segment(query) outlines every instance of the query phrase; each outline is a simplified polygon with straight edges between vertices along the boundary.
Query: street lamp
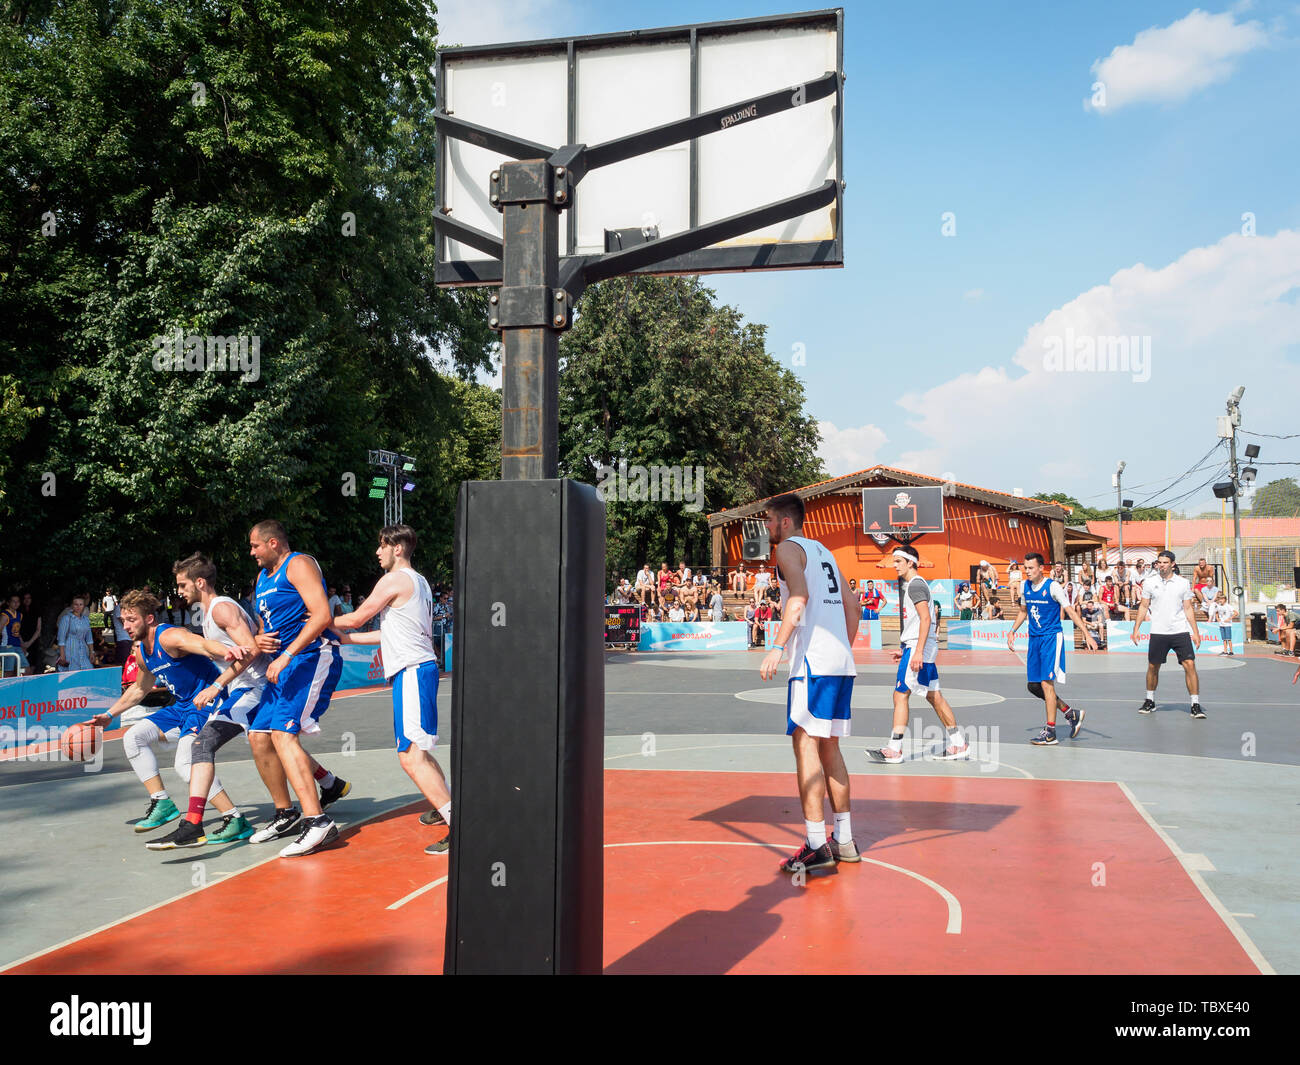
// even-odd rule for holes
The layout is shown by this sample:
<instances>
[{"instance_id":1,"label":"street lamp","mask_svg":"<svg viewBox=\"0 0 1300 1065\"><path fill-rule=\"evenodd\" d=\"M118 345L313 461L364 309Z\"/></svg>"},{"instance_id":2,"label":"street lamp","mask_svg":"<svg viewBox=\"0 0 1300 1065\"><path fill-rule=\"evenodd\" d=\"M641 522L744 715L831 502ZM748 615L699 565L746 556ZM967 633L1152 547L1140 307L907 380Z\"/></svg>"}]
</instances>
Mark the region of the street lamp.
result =
<instances>
[{"instance_id":1,"label":"street lamp","mask_svg":"<svg viewBox=\"0 0 1300 1065\"><path fill-rule=\"evenodd\" d=\"M1112 483L1117 492L1117 517L1119 561L1124 562L1123 536L1122 531L1124 502L1121 498L1122 489L1121 484L1122 473L1126 467L1126 462L1121 460L1118 464L1112 479Z\"/></svg>"},{"instance_id":2,"label":"street lamp","mask_svg":"<svg viewBox=\"0 0 1300 1065\"><path fill-rule=\"evenodd\" d=\"M1240 403L1246 388L1238 385L1229 396L1226 403L1227 417L1227 435L1230 451L1230 483L1226 485L1215 485L1215 494L1220 498L1232 498L1236 571L1234 582L1237 595L1239 615L1244 625L1246 614L1243 554L1240 523L1240 497L1243 484L1252 484L1257 471L1252 467L1248 467L1249 477L1245 477L1245 471L1238 470L1236 450L1236 434L1241 422ZM1258 445L1247 445L1247 457L1252 459L1259 453ZM1222 487L1230 488L1230 495L1219 494Z\"/></svg>"}]
</instances>

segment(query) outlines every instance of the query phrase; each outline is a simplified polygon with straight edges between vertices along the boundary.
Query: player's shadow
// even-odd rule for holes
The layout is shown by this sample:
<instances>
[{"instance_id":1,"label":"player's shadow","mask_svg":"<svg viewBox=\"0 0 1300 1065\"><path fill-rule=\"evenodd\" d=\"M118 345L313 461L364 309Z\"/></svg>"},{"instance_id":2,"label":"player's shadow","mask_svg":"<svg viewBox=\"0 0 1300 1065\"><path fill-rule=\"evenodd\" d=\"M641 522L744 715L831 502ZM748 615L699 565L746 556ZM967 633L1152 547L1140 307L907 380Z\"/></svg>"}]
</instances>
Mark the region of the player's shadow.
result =
<instances>
[{"instance_id":1,"label":"player's shadow","mask_svg":"<svg viewBox=\"0 0 1300 1065\"><path fill-rule=\"evenodd\" d=\"M607 974L692 972L713 974L729 972L779 931L783 918L772 910L795 892L822 899L841 873L809 877L806 887L795 886L790 876L775 869L779 856L770 850L773 861L771 877L748 888L746 898L728 910L699 910L685 915L608 966ZM1017 805L924 801L858 799L851 802L857 842L865 858L878 858L882 851L913 845L923 845L957 835L991 832L1021 808ZM772 844L778 832L789 833L791 853L801 837L800 814L798 802L789 796L750 796L694 816L692 822L709 822L749 843ZM719 856L732 848L719 846ZM905 864L897 858L891 864Z\"/></svg>"}]
</instances>

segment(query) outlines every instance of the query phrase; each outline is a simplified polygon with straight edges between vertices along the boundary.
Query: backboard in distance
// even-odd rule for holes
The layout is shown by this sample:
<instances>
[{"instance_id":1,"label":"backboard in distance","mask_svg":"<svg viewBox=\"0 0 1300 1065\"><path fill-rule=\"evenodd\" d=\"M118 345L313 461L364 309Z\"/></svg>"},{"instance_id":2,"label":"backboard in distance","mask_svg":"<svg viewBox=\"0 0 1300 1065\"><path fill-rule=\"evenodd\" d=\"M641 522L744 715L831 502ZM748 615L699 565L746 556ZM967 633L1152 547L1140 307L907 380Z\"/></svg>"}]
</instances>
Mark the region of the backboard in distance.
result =
<instances>
[{"instance_id":1,"label":"backboard in distance","mask_svg":"<svg viewBox=\"0 0 1300 1065\"><path fill-rule=\"evenodd\" d=\"M891 487L862 488L863 514L863 531L881 543L891 537L909 539L927 533L942 533L944 529L943 486Z\"/></svg>"}]
</instances>

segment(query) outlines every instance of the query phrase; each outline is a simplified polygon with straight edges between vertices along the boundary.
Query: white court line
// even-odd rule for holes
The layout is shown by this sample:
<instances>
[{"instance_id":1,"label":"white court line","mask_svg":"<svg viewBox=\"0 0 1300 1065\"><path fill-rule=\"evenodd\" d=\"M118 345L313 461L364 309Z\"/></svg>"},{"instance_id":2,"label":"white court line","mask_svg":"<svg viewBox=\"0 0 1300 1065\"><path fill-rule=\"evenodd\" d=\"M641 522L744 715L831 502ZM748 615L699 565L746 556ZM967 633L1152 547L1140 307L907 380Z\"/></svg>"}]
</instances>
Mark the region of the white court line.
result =
<instances>
[{"instance_id":1,"label":"white court line","mask_svg":"<svg viewBox=\"0 0 1300 1065\"><path fill-rule=\"evenodd\" d=\"M1183 860L1187 857L1176 842L1157 824L1125 783L1116 780L1117 785L1148 824L1162 839L1206 900L1220 917L1261 973L1267 975L1277 975L1275 971L1255 944L1206 883L1198 870Z\"/></svg>"},{"instance_id":2,"label":"white court line","mask_svg":"<svg viewBox=\"0 0 1300 1065\"><path fill-rule=\"evenodd\" d=\"M448 876L444 876L418 889L392 904L387 907L388 910L395 910L436 887L444 883L448 880Z\"/></svg>"},{"instance_id":3,"label":"white court line","mask_svg":"<svg viewBox=\"0 0 1300 1065\"><path fill-rule=\"evenodd\" d=\"M921 882L937 892L945 901L948 911L947 934L961 934L962 922L962 909L956 897L943 886L924 876L906 868L862 856L862 861L904 874ZM707 846L758 846L782 852L788 851L790 843L778 844L741 841L701 841L667 840L605 844L605 848L674 845Z\"/></svg>"}]
</instances>

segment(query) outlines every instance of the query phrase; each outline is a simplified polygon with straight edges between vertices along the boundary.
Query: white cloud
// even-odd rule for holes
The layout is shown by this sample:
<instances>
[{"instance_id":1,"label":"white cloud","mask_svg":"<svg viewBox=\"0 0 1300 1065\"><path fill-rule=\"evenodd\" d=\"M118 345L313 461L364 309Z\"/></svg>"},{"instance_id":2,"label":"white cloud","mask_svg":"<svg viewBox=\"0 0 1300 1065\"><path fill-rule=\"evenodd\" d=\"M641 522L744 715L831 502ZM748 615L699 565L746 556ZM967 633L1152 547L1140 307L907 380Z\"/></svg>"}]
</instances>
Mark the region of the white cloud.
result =
<instances>
[{"instance_id":1,"label":"white cloud","mask_svg":"<svg viewBox=\"0 0 1300 1065\"><path fill-rule=\"evenodd\" d=\"M441 0L435 4L440 46L448 46L505 43L565 36L584 32L577 24L576 12L570 5L559 0Z\"/></svg>"},{"instance_id":2,"label":"white cloud","mask_svg":"<svg viewBox=\"0 0 1300 1065\"><path fill-rule=\"evenodd\" d=\"M897 465L924 473L953 470L957 480L995 488L1016 483L1028 490L1104 490L1116 459L1127 459L1136 481L1180 474L1215 441L1215 421L1231 388L1244 383L1243 417L1260 432L1273 432L1295 420L1287 405L1290 390L1278 384L1296 378L1300 323L1300 231L1286 230L1271 236L1228 236L1213 245L1190 250L1175 262L1155 270L1137 263L1053 311L1031 328L1008 364L964 373L922 393L908 393L898 400L923 438L919 447L900 456ZM1120 339L1140 352L1149 343L1150 365L1124 367ZM1070 348L1069 369L1050 358L1063 347ZM1116 369L1087 369L1089 340L1094 365L1099 361Z\"/></svg>"},{"instance_id":3,"label":"white cloud","mask_svg":"<svg viewBox=\"0 0 1300 1065\"><path fill-rule=\"evenodd\" d=\"M878 463L877 451L888 441L884 430L872 425L840 429L830 422L822 421L819 425L822 440L817 453L824 460L827 476L832 478L868 468Z\"/></svg>"},{"instance_id":4,"label":"white cloud","mask_svg":"<svg viewBox=\"0 0 1300 1065\"><path fill-rule=\"evenodd\" d=\"M977 288L966 291L963 295L963 298L967 300L973 301L981 299L985 294L983 289Z\"/></svg>"},{"instance_id":5,"label":"white cloud","mask_svg":"<svg viewBox=\"0 0 1300 1065\"><path fill-rule=\"evenodd\" d=\"M1270 42L1268 34L1258 22L1236 23L1233 11L1213 15L1198 9L1166 27L1146 29L1138 33L1132 44L1117 46L1107 58L1097 60L1090 69L1104 88L1104 106L1096 93L1085 101L1085 109L1106 113L1137 102L1176 102L1207 86L1229 79L1235 68L1235 61L1241 56Z\"/></svg>"}]
</instances>

